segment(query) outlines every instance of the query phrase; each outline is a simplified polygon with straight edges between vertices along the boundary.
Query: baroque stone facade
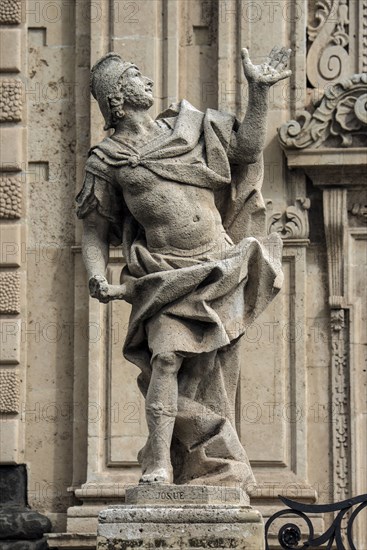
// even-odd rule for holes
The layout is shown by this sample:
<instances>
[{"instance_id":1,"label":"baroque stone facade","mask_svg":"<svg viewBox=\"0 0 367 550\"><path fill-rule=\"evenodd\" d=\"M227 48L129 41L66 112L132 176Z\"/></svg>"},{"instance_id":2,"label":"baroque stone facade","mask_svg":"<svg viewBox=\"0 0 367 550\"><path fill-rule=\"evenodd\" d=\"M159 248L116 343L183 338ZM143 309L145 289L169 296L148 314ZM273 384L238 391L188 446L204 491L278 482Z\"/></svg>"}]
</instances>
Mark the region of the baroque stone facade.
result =
<instances>
[{"instance_id":1,"label":"baroque stone facade","mask_svg":"<svg viewBox=\"0 0 367 550\"><path fill-rule=\"evenodd\" d=\"M269 102L269 125L265 150L263 194L267 205L267 228L279 232L283 240L284 287L271 306L246 332L241 349L241 372L235 413L237 432L247 451L257 482L250 501L266 518L281 507L277 494L306 502L328 502L366 493L366 326L367 200L365 179L366 157L366 54L367 5L364 0L313 0L309 2L248 2L244 0L79 0L75 2L36 0L7 0L0 3L1 191L1 343L0 376L4 398L1 407L1 469L26 464L28 501L32 509L47 515L53 526L49 541L50 548L96 548L97 513L108 504L124 504L126 486L138 482L137 453L147 438L143 401L136 388L137 369L120 356L130 312L128 304L113 302L104 309L88 296L81 252L81 228L74 214L74 198L81 186L88 149L104 137L98 106L89 93L89 69L105 52L115 51L155 81L155 115L183 97L200 110L210 107L244 116L248 95L237 57L241 47L248 47L252 61L260 64L274 43L292 48L292 81L275 86ZM120 249L110 249L107 281L117 285L124 260ZM366 521L362 519L355 527L356 548L365 548ZM331 518L314 517L315 529L321 531Z\"/></svg>"}]
</instances>

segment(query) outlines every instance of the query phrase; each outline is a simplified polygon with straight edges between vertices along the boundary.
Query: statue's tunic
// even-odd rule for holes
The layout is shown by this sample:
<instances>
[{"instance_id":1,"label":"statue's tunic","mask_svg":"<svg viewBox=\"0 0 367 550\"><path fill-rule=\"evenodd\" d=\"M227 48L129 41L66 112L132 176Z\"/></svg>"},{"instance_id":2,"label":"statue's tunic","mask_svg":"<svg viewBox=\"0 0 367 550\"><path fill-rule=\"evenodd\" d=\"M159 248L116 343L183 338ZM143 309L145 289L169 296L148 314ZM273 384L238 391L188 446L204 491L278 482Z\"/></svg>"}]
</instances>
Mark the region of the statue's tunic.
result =
<instances>
[{"instance_id":1,"label":"statue's tunic","mask_svg":"<svg viewBox=\"0 0 367 550\"><path fill-rule=\"evenodd\" d=\"M126 263L120 279L131 289L127 300L133 305L124 350L125 357L140 368L139 387L146 395L151 373L151 361L158 353L173 352L185 357L179 375L179 398L172 450L175 481L181 483L253 483L253 478L246 454L238 439L234 424L235 398L239 372L238 339L279 290L282 279L280 258L281 242L277 235L261 238L264 208L260 191L262 175L260 162L251 167L230 167L227 154L231 134L236 128L235 117L209 109L204 115L184 101L159 117L162 124L171 129L138 150L108 137L92 149L87 164L84 185L77 198L79 218L83 218L95 209L110 222L110 242L115 245L122 242ZM136 165L173 183L213 189L225 229L216 241L190 251L171 248L164 250L148 249L143 229L130 214L123 198L123 171L133 170ZM149 440L139 456L145 469L150 457Z\"/></svg>"}]
</instances>

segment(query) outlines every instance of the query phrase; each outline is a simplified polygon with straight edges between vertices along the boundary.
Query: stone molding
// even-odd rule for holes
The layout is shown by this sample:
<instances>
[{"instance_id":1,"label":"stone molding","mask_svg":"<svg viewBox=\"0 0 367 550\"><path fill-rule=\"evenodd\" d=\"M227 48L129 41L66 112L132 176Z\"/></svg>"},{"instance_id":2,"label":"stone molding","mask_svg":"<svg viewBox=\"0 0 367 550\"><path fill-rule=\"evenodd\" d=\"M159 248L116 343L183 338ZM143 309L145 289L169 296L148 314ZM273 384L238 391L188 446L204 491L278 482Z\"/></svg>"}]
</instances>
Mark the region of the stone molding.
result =
<instances>
[{"instance_id":1,"label":"stone molding","mask_svg":"<svg viewBox=\"0 0 367 550\"><path fill-rule=\"evenodd\" d=\"M301 112L297 120L292 120L282 125L279 131L279 137L281 145L285 150L294 149L362 146L367 144L366 132L367 128L367 74L357 74L332 86L326 90L320 104L312 114L307 111Z\"/></svg>"}]
</instances>

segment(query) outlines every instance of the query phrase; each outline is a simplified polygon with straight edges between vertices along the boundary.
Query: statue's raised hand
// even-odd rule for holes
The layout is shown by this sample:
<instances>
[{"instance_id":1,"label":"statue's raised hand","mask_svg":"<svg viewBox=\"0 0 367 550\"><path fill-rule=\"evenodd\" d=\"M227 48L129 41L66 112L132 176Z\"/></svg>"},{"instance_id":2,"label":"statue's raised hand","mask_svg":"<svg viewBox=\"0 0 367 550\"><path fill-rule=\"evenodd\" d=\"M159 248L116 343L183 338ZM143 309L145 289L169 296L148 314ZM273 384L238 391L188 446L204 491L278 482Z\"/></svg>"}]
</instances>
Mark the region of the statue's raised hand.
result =
<instances>
[{"instance_id":1,"label":"statue's raised hand","mask_svg":"<svg viewBox=\"0 0 367 550\"><path fill-rule=\"evenodd\" d=\"M241 51L242 62L245 75L249 83L257 84L261 86L266 86L270 87L280 80L287 78L292 74L292 70L287 70L287 67L291 53L291 49L281 48L275 46L272 50L264 63L260 65L253 65L250 59L248 50L244 47Z\"/></svg>"}]
</instances>

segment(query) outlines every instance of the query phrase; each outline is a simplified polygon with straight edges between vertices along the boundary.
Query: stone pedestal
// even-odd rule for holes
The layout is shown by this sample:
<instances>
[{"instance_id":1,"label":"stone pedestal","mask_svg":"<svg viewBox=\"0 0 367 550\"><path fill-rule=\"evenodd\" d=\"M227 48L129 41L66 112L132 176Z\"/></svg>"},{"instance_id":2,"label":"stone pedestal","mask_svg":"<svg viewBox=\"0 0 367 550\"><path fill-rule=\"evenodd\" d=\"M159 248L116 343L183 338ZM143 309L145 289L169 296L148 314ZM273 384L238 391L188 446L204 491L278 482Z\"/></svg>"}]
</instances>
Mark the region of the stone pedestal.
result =
<instances>
[{"instance_id":1,"label":"stone pedestal","mask_svg":"<svg viewBox=\"0 0 367 550\"><path fill-rule=\"evenodd\" d=\"M248 505L248 498L242 490L230 487L217 487L166 485L158 485L142 486L127 488L126 495L126 505L108 507L99 514L97 542L97 550L129 550L134 548L149 549L157 548L174 549L201 549L208 548L248 550L264 550L264 526L261 514Z\"/></svg>"}]
</instances>

